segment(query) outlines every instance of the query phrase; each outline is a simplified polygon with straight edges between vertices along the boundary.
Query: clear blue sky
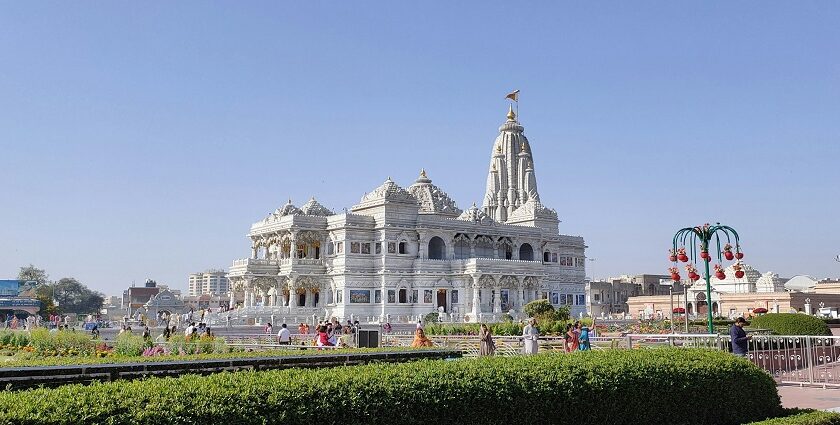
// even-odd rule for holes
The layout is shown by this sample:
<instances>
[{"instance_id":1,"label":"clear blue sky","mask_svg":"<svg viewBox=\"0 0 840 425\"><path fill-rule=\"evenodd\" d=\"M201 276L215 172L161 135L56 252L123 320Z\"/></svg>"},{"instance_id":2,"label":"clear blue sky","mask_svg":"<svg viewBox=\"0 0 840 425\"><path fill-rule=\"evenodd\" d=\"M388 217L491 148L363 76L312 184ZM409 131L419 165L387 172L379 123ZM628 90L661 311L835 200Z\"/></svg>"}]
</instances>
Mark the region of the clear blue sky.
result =
<instances>
[{"instance_id":1,"label":"clear blue sky","mask_svg":"<svg viewBox=\"0 0 840 425\"><path fill-rule=\"evenodd\" d=\"M669 242L676 228L721 220L740 231L748 264L784 275L840 276L840 217L840 2L547 2L525 6L511 2L95 2L2 2L0 11L0 277L15 277L19 267L31 263L46 269L54 279L70 275L109 295L148 277L184 289L189 272L230 266L231 260L248 256L248 227L291 197L299 206L312 195L339 212L390 176L406 187L422 168L464 208L482 199L491 146L508 107L502 98L510 89L521 89L521 120L531 141L542 201L559 211L562 233L585 236L596 277L628 273L666 273Z\"/></svg>"}]
</instances>

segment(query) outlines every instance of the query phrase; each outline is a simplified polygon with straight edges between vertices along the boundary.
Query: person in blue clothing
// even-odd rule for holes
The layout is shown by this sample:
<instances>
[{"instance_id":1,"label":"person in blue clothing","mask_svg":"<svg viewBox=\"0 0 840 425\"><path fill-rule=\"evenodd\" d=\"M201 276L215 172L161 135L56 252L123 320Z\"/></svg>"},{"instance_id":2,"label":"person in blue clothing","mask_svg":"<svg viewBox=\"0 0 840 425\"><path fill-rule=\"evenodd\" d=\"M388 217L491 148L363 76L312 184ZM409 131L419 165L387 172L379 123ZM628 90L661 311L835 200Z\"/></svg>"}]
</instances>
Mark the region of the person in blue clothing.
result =
<instances>
[{"instance_id":1,"label":"person in blue clothing","mask_svg":"<svg viewBox=\"0 0 840 425\"><path fill-rule=\"evenodd\" d=\"M730 334L732 345L732 353L741 357L746 357L748 352L748 341L753 337L750 335L748 336L742 327L748 324L746 320L742 317L738 317L735 321L735 323L730 330Z\"/></svg>"},{"instance_id":2,"label":"person in blue clothing","mask_svg":"<svg viewBox=\"0 0 840 425\"><path fill-rule=\"evenodd\" d=\"M590 328L585 325L581 325L578 350L583 351L588 351L591 349L590 340ZM592 326L593 330L595 327L595 320L593 316Z\"/></svg>"}]
</instances>

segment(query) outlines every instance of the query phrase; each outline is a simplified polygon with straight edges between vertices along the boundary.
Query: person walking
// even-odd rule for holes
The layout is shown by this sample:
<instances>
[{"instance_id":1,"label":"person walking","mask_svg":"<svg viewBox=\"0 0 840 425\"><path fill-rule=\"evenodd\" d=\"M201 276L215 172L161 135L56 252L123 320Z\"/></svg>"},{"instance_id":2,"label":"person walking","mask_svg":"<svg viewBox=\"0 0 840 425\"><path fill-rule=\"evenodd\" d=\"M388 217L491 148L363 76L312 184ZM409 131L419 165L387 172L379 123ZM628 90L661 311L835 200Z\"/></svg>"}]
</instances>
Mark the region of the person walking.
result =
<instances>
[{"instance_id":1,"label":"person walking","mask_svg":"<svg viewBox=\"0 0 840 425\"><path fill-rule=\"evenodd\" d=\"M752 337L751 335L747 335L742 326L748 325L748 323L743 317L739 317L735 320L735 324L730 328L730 334L732 346L732 353L740 357L746 357L748 353L748 342Z\"/></svg>"},{"instance_id":2,"label":"person walking","mask_svg":"<svg viewBox=\"0 0 840 425\"><path fill-rule=\"evenodd\" d=\"M536 319L530 318L527 324L523 330L523 334L524 344L523 353L527 355L530 354L537 354L538 350L538 341L539 331L536 325Z\"/></svg>"},{"instance_id":3,"label":"person walking","mask_svg":"<svg viewBox=\"0 0 840 425\"><path fill-rule=\"evenodd\" d=\"M489 327L485 324L481 324L479 335L480 341L479 356L493 356L496 348Z\"/></svg>"}]
</instances>

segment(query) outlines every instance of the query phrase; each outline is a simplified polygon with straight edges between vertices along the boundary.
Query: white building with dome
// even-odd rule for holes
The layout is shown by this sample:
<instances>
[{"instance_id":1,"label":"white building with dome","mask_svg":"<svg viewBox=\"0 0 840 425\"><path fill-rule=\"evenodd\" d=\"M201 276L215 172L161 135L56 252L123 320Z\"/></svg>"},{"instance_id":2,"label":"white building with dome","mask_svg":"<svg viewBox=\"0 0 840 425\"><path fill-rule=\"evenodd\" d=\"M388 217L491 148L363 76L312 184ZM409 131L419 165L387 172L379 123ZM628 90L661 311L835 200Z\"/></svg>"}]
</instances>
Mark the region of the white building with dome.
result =
<instances>
[{"instance_id":1,"label":"white building with dome","mask_svg":"<svg viewBox=\"0 0 840 425\"><path fill-rule=\"evenodd\" d=\"M251 243L250 258L235 260L229 270L231 303L245 299L232 316L263 318L270 314L292 323L313 317L385 321L413 320L432 311L443 311L448 320L485 321L500 320L503 313L520 314L525 303L545 297L558 306L568 304L574 316L585 312L585 247L583 237L559 234L557 213L540 202L531 148L517 117L511 109L492 147L483 205L462 209L421 170L419 177L405 189L389 178L365 195L348 212L335 213L312 199L299 208L290 201L251 226L248 236Z\"/></svg>"}]
</instances>

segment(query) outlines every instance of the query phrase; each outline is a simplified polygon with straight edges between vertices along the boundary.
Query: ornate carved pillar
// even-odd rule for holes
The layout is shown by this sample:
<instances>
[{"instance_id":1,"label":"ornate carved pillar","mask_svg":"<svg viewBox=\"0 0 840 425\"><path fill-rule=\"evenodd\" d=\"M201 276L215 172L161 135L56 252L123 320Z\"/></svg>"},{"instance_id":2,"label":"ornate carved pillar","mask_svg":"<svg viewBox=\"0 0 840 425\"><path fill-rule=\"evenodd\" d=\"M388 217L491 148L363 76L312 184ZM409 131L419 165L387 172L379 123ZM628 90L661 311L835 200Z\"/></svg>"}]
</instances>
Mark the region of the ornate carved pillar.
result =
<instances>
[{"instance_id":1,"label":"ornate carved pillar","mask_svg":"<svg viewBox=\"0 0 840 425\"><path fill-rule=\"evenodd\" d=\"M313 306L312 305L312 290L308 287L305 291L305 301L304 306L308 308Z\"/></svg>"},{"instance_id":2,"label":"ornate carved pillar","mask_svg":"<svg viewBox=\"0 0 840 425\"><path fill-rule=\"evenodd\" d=\"M520 245L518 242L514 242L511 247L512 253L512 260L518 260L520 259L519 254L519 249Z\"/></svg>"},{"instance_id":3,"label":"ornate carved pillar","mask_svg":"<svg viewBox=\"0 0 840 425\"><path fill-rule=\"evenodd\" d=\"M448 239L446 247L446 259L454 259L455 257L455 242L454 235L451 235Z\"/></svg>"},{"instance_id":4,"label":"ornate carved pillar","mask_svg":"<svg viewBox=\"0 0 840 425\"><path fill-rule=\"evenodd\" d=\"M288 282L289 293L289 297L288 304L290 314L295 314L297 311L297 293L296 289L297 283L295 278L290 278Z\"/></svg>"},{"instance_id":5,"label":"ornate carved pillar","mask_svg":"<svg viewBox=\"0 0 840 425\"><path fill-rule=\"evenodd\" d=\"M290 258L295 259L297 258L297 232L295 231L290 233Z\"/></svg>"},{"instance_id":6,"label":"ornate carved pillar","mask_svg":"<svg viewBox=\"0 0 840 425\"><path fill-rule=\"evenodd\" d=\"M424 259L428 259L428 240L426 232L420 231L418 234L418 241L419 245L418 250L419 258Z\"/></svg>"},{"instance_id":7,"label":"ornate carved pillar","mask_svg":"<svg viewBox=\"0 0 840 425\"><path fill-rule=\"evenodd\" d=\"M253 259L257 259L258 257L258 246L256 242L257 241L252 240L251 251L251 258Z\"/></svg>"},{"instance_id":8,"label":"ornate carved pillar","mask_svg":"<svg viewBox=\"0 0 840 425\"><path fill-rule=\"evenodd\" d=\"M524 305L526 304L525 299L524 290L524 286L523 288L524 282L521 280L517 279L517 300L518 306L517 308L519 311L524 313Z\"/></svg>"},{"instance_id":9,"label":"ornate carved pillar","mask_svg":"<svg viewBox=\"0 0 840 425\"><path fill-rule=\"evenodd\" d=\"M469 243L470 249L470 258L475 258L475 246L476 242L475 239L477 236L478 235L473 235L470 239Z\"/></svg>"},{"instance_id":10,"label":"ornate carved pillar","mask_svg":"<svg viewBox=\"0 0 840 425\"><path fill-rule=\"evenodd\" d=\"M501 287L499 283L496 283L494 287L495 295L493 302L493 313L501 313Z\"/></svg>"},{"instance_id":11,"label":"ornate carved pillar","mask_svg":"<svg viewBox=\"0 0 840 425\"><path fill-rule=\"evenodd\" d=\"M472 313L476 321L479 321L480 305L481 305L480 294L480 274L472 274L473 282Z\"/></svg>"},{"instance_id":12,"label":"ornate carved pillar","mask_svg":"<svg viewBox=\"0 0 840 425\"><path fill-rule=\"evenodd\" d=\"M233 288L233 286L230 287L229 296L229 309L233 309L235 306L235 291Z\"/></svg>"}]
</instances>

